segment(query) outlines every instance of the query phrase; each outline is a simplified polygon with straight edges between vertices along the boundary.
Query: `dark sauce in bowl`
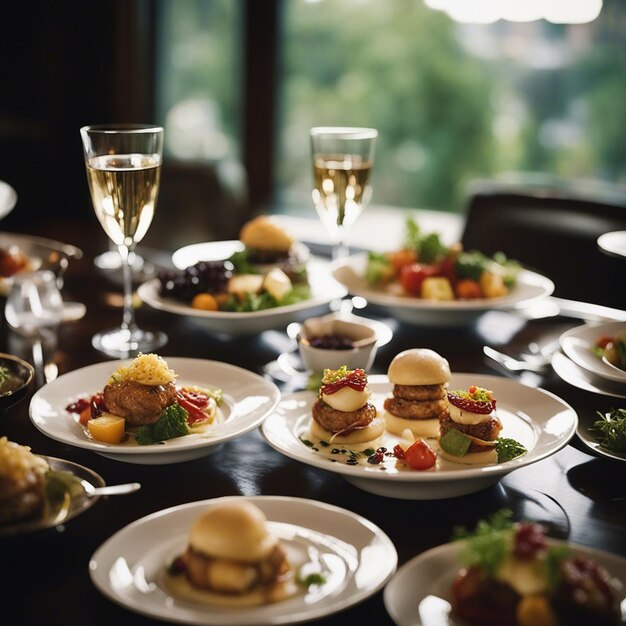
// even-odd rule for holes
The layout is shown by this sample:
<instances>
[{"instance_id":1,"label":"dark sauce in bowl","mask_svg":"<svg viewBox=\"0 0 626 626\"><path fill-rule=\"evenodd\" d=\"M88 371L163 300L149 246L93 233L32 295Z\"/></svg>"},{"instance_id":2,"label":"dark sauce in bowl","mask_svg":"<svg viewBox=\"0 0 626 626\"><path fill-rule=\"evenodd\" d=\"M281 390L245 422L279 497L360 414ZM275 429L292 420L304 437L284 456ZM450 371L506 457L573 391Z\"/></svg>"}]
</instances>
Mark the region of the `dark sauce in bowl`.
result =
<instances>
[{"instance_id":1,"label":"dark sauce in bowl","mask_svg":"<svg viewBox=\"0 0 626 626\"><path fill-rule=\"evenodd\" d=\"M320 336L307 338L311 347L328 350L351 350L354 346L353 341L344 336L332 334L329 334Z\"/></svg>"}]
</instances>

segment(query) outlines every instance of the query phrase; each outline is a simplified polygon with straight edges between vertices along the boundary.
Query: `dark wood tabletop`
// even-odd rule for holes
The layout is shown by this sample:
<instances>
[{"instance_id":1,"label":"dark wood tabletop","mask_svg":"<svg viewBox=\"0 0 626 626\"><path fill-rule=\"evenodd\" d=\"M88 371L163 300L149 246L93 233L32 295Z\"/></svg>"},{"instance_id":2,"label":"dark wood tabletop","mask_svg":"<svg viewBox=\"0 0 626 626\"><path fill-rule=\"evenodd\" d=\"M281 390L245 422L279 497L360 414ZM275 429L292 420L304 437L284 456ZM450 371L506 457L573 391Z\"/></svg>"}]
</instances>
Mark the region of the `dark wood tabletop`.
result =
<instances>
[{"instance_id":1,"label":"dark wood tabletop","mask_svg":"<svg viewBox=\"0 0 626 626\"><path fill-rule=\"evenodd\" d=\"M335 473L307 466L285 457L267 445L257 430L225 443L216 453L194 461L164 466L126 464L53 441L38 431L29 420L29 404L30 396L0 416L0 433L38 453L74 461L98 472L108 484L139 481L143 488L131 496L102 498L86 512L57 529L0 540L3 569L0 591L4 616L13 615L5 624L62 626L75 625L146 624L158 622L133 613L102 596L90 581L88 565L93 552L115 532L147 514L184 503L227 495L284 495L318 500L354 511L378 525L393 540L401 565L424 550L449 541L455 525L470 525L504 507L512 509L516 519L529 518L546 522L553 535L583 545L604 549L626 557L626 464L591 455L576 437L555 455L518 470L483 491L456 498L431 501L400 500L376 496L357 489ZM490 312L473 328L430 328L398 324L383 311L371 308L362 312L388 323L394 332L392 341L379 350L371 373L385 373L392 358L403 349L420 346L434 349L447 358L454 372L505 375L482 356L485 343L515 355L534 342L542 346L556 339L561 332L582 322L558 317L527 322L514 314ZM96 236L84 249L86 257L68 267L63 297L87 304L87 314L81 321L63 324L50 356L61 374L107 359L91 347L93 333L119 324L121 317L119 286L93 268L93 255L104 248L104 240ZM261 374L263 366L291 346L283 328L250 337L228 338L215 336L191 321L142 306L137 312L137 321L147 329L164 329L170 341L160 354L224 361ZM547 389L569 403L582 418L616 406L616 399L579 390L562 381L549 368L543 373L511 377ZM316 622L320 624L390 624L381 591L358 605ZM6 352L19 346L2 321L0 350Z\"/></svg>"}]
</instances>

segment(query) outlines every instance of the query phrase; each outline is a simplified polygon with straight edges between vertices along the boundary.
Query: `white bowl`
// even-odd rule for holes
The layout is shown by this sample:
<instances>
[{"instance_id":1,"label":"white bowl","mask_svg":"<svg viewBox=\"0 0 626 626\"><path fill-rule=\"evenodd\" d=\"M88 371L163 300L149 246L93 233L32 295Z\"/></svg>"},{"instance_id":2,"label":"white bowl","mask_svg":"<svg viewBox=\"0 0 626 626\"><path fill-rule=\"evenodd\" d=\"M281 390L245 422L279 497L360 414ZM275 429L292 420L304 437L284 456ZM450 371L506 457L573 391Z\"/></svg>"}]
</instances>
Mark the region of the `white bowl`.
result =
<instances>
[{"instance_id":1,"label":"white bowl","mask_svg":"<svg viewBox=\"0 0 626 626\"><path fill-rule=\"evenodd\" d=\"M315 372L320 371L326 368L335 369L345 365L350 369L360 368L367 371L372 365L377 351L377 335L375 329L369 325L343 319L332 314L321 317L310 318L304 322L298 340L299 351L303 364L307 370ZM308 340L319 336L334 335L345 337L353 342L353 349L328 349L315 347L310 344Z\"/></svg>"}]
</instances>

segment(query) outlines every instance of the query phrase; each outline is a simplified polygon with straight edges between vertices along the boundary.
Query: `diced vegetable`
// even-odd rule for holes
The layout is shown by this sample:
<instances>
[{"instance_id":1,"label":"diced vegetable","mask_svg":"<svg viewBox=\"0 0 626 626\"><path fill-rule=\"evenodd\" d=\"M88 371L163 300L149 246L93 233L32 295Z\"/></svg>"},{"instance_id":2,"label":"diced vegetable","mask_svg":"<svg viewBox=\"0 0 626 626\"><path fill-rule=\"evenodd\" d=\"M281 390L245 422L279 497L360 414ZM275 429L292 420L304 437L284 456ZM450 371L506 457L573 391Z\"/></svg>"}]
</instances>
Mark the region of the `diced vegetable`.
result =
<instances>
[{"instance_id":1,"label":"diced vegetable","mask_svg":"<svg viewBox=\"0 0 626 626\"><path fill-rule=\"evenodd\" d=\"M436 454L423 439L419 439L404 451L404 457L407 463L411 468L422 471L432 468L436 462Z\"/></svg>"},{"instance_id":2,"label":"diced vegetable","mask_svg":"<svg viewBox=\"0 0 626 626\"><path fill-rule=\"evenodd\" d=\"M92 437L98 441L111 444L117 444L121 442L125 433L125 419L121 417L109 415L105 415L94 419L90 419L87 423L88 430Z\"/></svg>"},{"instance_id":3,"label":"diced vegetable","mask_svg":"<svg viewBox=\"0 0 626 626\"><path fill-rule=\"evenodd\" d=\"M449 301L454 300L454 294L449 279L442 277L429 277L423 281L421 289L421 297L428 300L445 301Z\"/></svg>"},{"instance_id":4,"label":"diced vegetable","mask_svg":"<svg viewBox=\"0 0 626 626\"><path fill-rule=\"evenodd\" d=\"M458 281L455 286L455 292L458 299L474 299L483 298L483 293L478 281L466 278Z\"/></svg>"},{"instance_id":5,"label":"diced vegetable","mask_svg":"<svg viewBox=\"0 0 626 626\"><path fill-rule=\"evenodd\" d=\"M365 273L365 280L372 285L388 283L394 276L394 269L387 255L379 253L369 252Z\"/></svg>"},{"instance_id":6,"label":"diced vegetable","mask_svg":"<svg viewBox=\"0 0 626 626\"><path fill-rule=\"evenodd\" d=\"M420 297L423 283L426 279L432 277L437 269L435 267L416 263L402 267L400 275L400 282L407 293Z\"/></svg>"},{"instance_id":7,"label":"diced vegetable","mask_svg":"<svg viewBox=\"0 0 626 626\"><path fill-rule=\"evenodd\" d=\"M441 437L439 442L442 449L453 456L461 457L466 454L471 444L471 439L463 433L455 429L450 429Z\"/></svg>"},{"instance_id":8,"label":"diced vegetable","mask_svg":"<svg viewBox=\"0 0 626 626\"><path fill-rule=\"evenodd\" d=\"M292 290L292 284L289 278L279 267L274 268L266 275L262 285L265 290L278 301L282 300L286 294Z\"/></svg>"},{"instance_id":9,"label":"diced vegetable","mask_svg":"<svg viewBox=\"0 0 626 626\"><path fill-rule=\"evenodd\" d=\"M481 289L485 297L490 298L505 296L509 291L504 282L503 276L502 275L486 271L481 274L479 281Z\"/></svg>"},{"instance_id":10,"label":"diced vegetable","mask_svg":"<svg viewBox=\"0 0 626 626\"><path fill-rule=\"evenodd\" d=\"M244 298L249 294L256 294L261 291L264 279L263 276L256 274L242 274L233 276L228 280L227 290L229 294L232 294L240 298Z\"/></svg>"}]
</instances>

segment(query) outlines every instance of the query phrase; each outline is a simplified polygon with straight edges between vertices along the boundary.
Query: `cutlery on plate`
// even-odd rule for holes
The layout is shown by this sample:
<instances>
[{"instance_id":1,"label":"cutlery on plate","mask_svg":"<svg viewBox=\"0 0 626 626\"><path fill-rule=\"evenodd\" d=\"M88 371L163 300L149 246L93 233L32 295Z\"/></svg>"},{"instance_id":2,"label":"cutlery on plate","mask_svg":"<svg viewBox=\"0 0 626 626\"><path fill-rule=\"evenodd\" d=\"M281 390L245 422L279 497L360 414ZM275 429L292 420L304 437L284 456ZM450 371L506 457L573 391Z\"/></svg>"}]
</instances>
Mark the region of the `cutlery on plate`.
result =
<instances>
[{"instance_id":1,"label":"cutlery on plate","mask_svg":"<svg viewBox=\"0 0 626 626\"><path fill-rule=\"evenodd\" d=\"M518 359L498 351L488 346L483 346L483 351L485 355L500 365L511 371L530 371L539 373L543 373L549 361L538 360L541 358L538 354L536 358L526 358Z\"/></svg>"},{"instance_id":2,"label":"cutlery on plate","mask_svg":"<svg viewBox=\"0 0 626 626\"><path fill-rule=\"evenodd\" d=\"M137 491L141 488L141 484L136 482L132 483L121 484L101 487L94 487L92 484L85 480L80 480L80 483L88 497L130 494Z\"/></svg>"}]
</instances>

